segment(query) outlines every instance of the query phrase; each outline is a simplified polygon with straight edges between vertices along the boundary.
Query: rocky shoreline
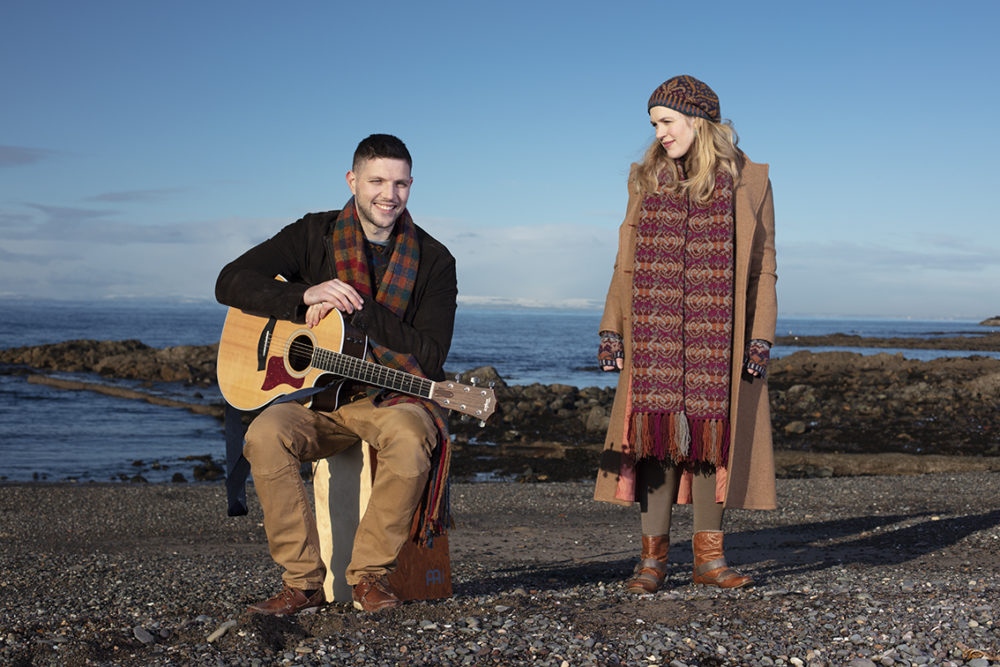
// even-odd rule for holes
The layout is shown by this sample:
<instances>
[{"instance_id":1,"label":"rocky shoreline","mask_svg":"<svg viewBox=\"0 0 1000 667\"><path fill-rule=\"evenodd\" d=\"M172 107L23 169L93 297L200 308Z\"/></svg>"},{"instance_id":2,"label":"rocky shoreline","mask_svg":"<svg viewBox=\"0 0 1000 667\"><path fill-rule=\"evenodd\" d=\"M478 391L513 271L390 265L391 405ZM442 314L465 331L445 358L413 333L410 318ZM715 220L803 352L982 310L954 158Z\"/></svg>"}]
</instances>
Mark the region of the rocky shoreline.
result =
<instances>
[{"instance_id":1,"label":"rocky shoreline","mask_svg":"<svg viewBox=\"0 0 1000 667\"><path fill-rule=\"evenodd\" d=\"M771 361L769 380L774 437L781 477L905 472L915 466L908 459L880 455L959 457L952 469L996 469L1000 448L1000 360L976 355L927 361L908 360L898 354L800 351ZM592 476L609 418L615 389L561 385L507 385L494 369L486 367L460 373L462 381L494 382L500 410L485 426L451 419L456 451L452 473L459 479L574 480ZM221 404L207 399L198 402L169 400L136 388L124 389L95 377L184 384L211 395L215 389L216 345L151 348L137 341L70 341L56 344L0 350L0 372L23 374L31 381L64 388L100 391L125 398L140 399L221 417ZM78 374L79 380L50 377L52 372ZM852 454L835 465L822 456ZM927 343L924 339L904 339L915 345ZM865 339L875 345L880 339Z\"/></svg>"},{"instance_id":2,"label":"rocky shoreline","mask_svg":"<svg viewBox=\"0 0 1000 667\"><path fill-rule=\"evenodd\" d=\"M779 509L771 512L729 511L725 517L728 562L756 579L755 587L726 591L691 584L691 512L680 507L675 514L667 584L657 594L632 597L622 585L639 555L638 509L593 502L590 482L535 484L453 484L451 496L455 526L449 533L454 595L446 600L412 602L378 615L364 615L336 602L308 615L277 619L246 614L246 605L275 593L281 574L268 557L258 504L249 487L250 515L229 519L222 485L0 484L0 665L537 665L551 667L622 665L669 666L863 667L928 665L984 667L1000 664L1000 568L1000 486L997 473L908 475L778 480Z\"/></svg>"},{"instance_id":3,"label":"rocky shoreline","mask_svg":"<svg viewBox=\"0 0 1000 667\"><path fill-rule=\"evenodd\" d=\"M690 511L676 511L667 585L660 593L634 598L622 586L640 550L638 511L592 501L592 480L614 390L553 385L507 386L486 367L462 374L494 382L504 411L483 428L456 419L451 498L455 524L450 534L454 596L447 600L415 602L373 617L338 602L310 615L277 619L245 614L246 605L276 592L280 574L267 555L259 507L249 486L251 512L247 517L227 518L222 484L0 484L0 664L18 665L501 665L824 666L1000 665L1000 620L995 601L1000 593L1000 455L1000 360L977 356L921 362L887 354L796 353L772 362L769 378L777 449L779 509L773 512L728 511L726 545L729 562L757 579L756 587L724 592L691 585ZM131 400L157 398L142 387L122 389L110 379L182 383L213 395L215 346L151 349L137 342L76 341L0 352L0 371L68 389L105 391ZM200 403L177 401L171 407L218 410L209 397Z\"/></svg>"},{"instance_id":4,"label":"rocky shoreline","mask_svg":"<svg viewBox=\"0 0 1000 667\"><path fill-rule=\"evenodd\" d=\"M775 344L788 347L837 347L953 350L976 352L987 351L1000 351L1000 333L986 333L964 336L944 336L927 339L921 339L919 344L914 344L914 339L898 337L868 338L855 335L839 333L825 336L779 336Z\"/></svg>"}]
</instances>

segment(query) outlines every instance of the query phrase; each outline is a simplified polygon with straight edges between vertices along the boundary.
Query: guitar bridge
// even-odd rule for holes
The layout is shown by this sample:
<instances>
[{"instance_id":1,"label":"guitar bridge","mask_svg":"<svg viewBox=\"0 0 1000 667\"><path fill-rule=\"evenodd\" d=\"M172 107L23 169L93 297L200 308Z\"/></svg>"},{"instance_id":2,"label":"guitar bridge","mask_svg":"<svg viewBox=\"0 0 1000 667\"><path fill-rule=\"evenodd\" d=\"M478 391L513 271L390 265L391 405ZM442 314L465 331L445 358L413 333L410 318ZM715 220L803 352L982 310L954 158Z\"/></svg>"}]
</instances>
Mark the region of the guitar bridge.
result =
<instances>
[{"instance_id":1,"label":"guitar bridge","mask_svg":"<svg viewBox=\"0 0 1000 667\"><path fill-rule=\"evenodd\" d=\"M262 330L258 341L257 350L257 361L258 365L257 370L258 372L266 370L267 358L275 326L277 322L276 318L272 317L268 319L267 323Z\"/></svg>"}]
</instances>

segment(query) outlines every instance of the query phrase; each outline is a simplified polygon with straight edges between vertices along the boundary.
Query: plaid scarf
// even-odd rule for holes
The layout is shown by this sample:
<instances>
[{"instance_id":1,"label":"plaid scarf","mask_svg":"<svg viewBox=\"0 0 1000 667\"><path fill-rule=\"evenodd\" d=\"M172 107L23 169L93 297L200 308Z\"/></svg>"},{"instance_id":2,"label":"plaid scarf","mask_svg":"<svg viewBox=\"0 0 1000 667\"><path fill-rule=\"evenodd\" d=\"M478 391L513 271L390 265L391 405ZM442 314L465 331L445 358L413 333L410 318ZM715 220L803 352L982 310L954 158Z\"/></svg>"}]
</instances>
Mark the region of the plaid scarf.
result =
<instances>
[{"instance_id":1,"label":"plaid scarf","mask_svg":"<svg viewBox=\"0 0 1000 667\"><path fill-rule=\"evenodd\" d=\"M638 458L652 457L677 463L704 462L724 467L727 463L730 434L729 416L734 270L733 182L728 173L718 170L711 200L702 205L687 196L660 190L644 197L637 227L633 281L632 368L632 407L629 419L629 442L633 443Z\"/></svg>"},{"instance_id":2,"label":"plaid scarf","mask_svg":"<svg viewBox=\"0 0 1000 667\"><path fill-rule=\"evenodd\" d=\"M333 261L336 276L351 285L366 299L373 299L402 319L409 302L415 281L420 258L416 227L407 209L399 216L395 228L396 240L386 271L376 291L372 287L366 256L362 228L357 218L355 202L353 196L344 207L337 219L332 233ZM414 524L415 536L419 542L429 544L434 536L443 533L449 522L449 494L448 475L451 455L449 431L443 410L433 401L375 387L368 387L368 393L377 406L410 402L419 404L431 414L438 431L438 445L432 453L431 470L418 513L420 520ZM370 351L375 361L382 365L422 377L426 377L413 355L396 352L371 339Z\"/></svg>"}]
</instances>

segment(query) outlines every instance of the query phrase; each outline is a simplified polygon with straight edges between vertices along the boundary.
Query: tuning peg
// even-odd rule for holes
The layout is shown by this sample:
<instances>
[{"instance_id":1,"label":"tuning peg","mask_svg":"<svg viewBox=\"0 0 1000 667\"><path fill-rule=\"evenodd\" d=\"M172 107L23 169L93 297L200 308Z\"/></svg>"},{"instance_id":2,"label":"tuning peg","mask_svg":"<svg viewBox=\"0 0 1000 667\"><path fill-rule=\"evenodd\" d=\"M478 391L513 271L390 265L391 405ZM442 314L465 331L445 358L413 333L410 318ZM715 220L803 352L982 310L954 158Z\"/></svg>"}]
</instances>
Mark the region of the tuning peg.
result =
<instances>
[{"instance_id":1,"label":"tuning peg","mask_svg":"<svg viewBox=\"0 0 1000 667\"><path fill-rule=\"evenodd\" d=\"M461 374L459 373L455 373L454 378L454 379L456 382L460 382L461 380Z\"/></svg>"},{"instance_id":2,"label":"tuning peg","mask_svg":"<svg viewBox=\"0 0 1000 667\"><path fill-rule=\"evenodd\" d=\"M466 423L470 421L470 417L467 415L463 414L460 419L463 423Z\"/></svg>"},{"instance_id":3,"label":"tuning peg","mask_svg":"<svg viewBox=\"0 0 1000 667\"><path fill-rule=\"evenodd\" d=\"M470 378L470 383L472 386L476 386L478 382L478 378L475 376L474 376Z\"/></svg>"},{"instance_id":4,"label":"tuning peg","mask_svg":"<svg viewBox=\"0 0 1000 667\"><path fill-rule=\"evenodd\" d=\"M494 381L490 381L488 385L490 389L491 388L494 388L496 384L496 382Z\"/></svg>"},{"instance_id":5,"label":"tuning peg","mask_svg":"<svg viewBox=\"0 0 1000 667\"><path fill-rule=\"evenodd\" d=\"M482 428L486 426L486 422L484 420L480 420L478 424L479 427Z\"/></svg>"}]
</instances>

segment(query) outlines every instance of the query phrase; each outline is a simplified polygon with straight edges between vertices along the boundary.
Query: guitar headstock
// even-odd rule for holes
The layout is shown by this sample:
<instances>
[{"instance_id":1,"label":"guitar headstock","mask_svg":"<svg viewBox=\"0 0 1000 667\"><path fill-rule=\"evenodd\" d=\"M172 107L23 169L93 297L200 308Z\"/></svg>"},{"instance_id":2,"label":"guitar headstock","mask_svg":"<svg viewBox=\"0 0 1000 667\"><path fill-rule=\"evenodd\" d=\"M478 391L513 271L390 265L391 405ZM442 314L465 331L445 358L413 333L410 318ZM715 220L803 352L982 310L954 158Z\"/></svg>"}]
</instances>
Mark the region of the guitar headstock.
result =
<instances>
[{"instance_id":1,"label":"guitar headstock","mask_svg":"<svg viewBox=\"0 0 1000 667\"><path fill-rule=\"evenodd\" d=\"M464 384L453 381L442 381L433 383L432 392L430 398L436 402L444 408L464 414L484 422L493 414L496 408L496 398L493 388Z\"/></svg>"}]
</instances>

